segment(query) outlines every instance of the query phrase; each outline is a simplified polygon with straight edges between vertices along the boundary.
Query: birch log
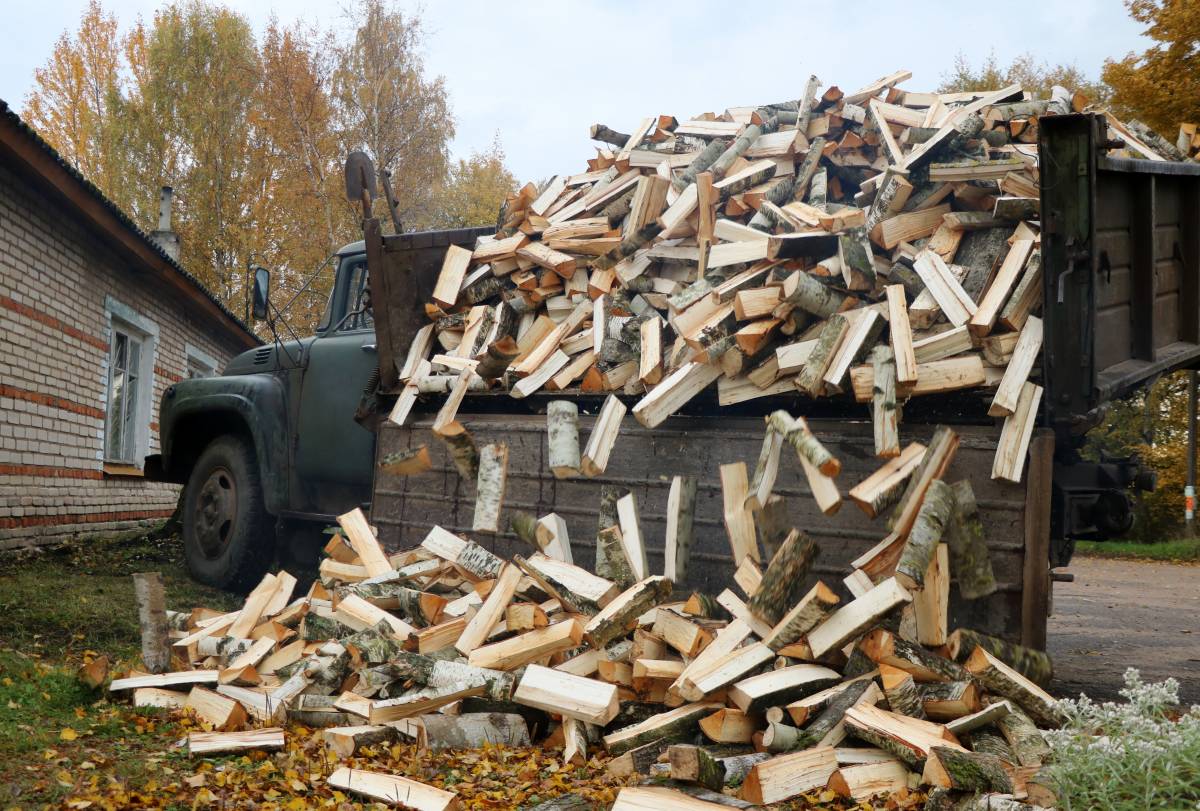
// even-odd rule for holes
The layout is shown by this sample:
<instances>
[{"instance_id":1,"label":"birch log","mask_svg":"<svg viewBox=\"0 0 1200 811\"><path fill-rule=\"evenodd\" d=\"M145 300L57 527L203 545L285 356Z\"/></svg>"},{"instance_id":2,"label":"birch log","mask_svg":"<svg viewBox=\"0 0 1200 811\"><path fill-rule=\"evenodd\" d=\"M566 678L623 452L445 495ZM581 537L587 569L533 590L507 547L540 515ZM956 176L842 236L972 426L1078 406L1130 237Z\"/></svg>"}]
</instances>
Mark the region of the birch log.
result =
<instances>
[{"instance_id":1,"label":"birch log","mask_svg":"<svg viewBox=\"0 0 1200 811\"><path fill-rule=\"evenodd\" d=\"M976 599L994 593L997 587L976 500L969 480L962 480L952 485L954 507L946 535L953 573L958 583L960 594L966 599Z\"/></svg>"},{"instance_id":2,"label":"birch log","mask_svg":"<svg viewBox=\"0 0 1200 811\"><path fill-rule=\"evenodd\" d=\"M898 431L899 411L896 399L896 360L893 350L887 345L880 344L873 348L870 354L870 361L874 372L873 381L872 413L874 433L875 456L879 458L892 458L898 456L900 452L899 435Z\"/></svg>"},{"instance_id":3,"label":"birch log","mask_svg":"<svg viewBox=\"0 0 1200 811\"><path fill-rule=\"evenodd\" d=\"M674 476L668 493L664 557L665 561L664 575L676 584L681 584L686 580L690 558L690 553L693 540L694 516L698 484L698 479L693 476Z\"/></svg>"},{"instance_id":4,"label":"birch log","mask_svg":"<svg viewBox=\"0 0 1200 811\"><path fill-rule=\"evenodd\" d=\"M508 457L508 446L502 443L493 443L483 447L480 456L479 474L477 480L475 509L472 526L473 531L499 532L499 520L506 487L506 480Z\"/></svg>"},{"instance_id":5,"label":"birch log","mask_svg":"<svg viewBox=\"0 0 1200 811\"><path fill-rule=\"evenodd\" d=\"M135 596L137 600L143 662L150 673L164 673L171 670L171 651L165 605L165 594L161 572L149 572L133 574Z\"/></svg>"},{"instance_id":6,"label":"birch log","mask_svg":"<svg viewBox=\"0 0 1200 811\"><path fill-rule=\"evenodd\" d=\"M804 580L818 552L817 547L810 537L794 528L772 559L763 575L761 584L750 598L747 605L751 612L770 625L778 623L792 605L792 597Z\"/></svg>"},{"instance_id":7,"label":"birch log","mask_svg":"<svg viewBox=\"0 0 1200 811\"><path fill-rule=\"evenodd\" d=\"M548 404L547 414L549 457L550 468L557 479L572 478L579 475L581 462L578 423L578 405L572 401L556 400Z\"/></svg>"},{"instance_id":8,"label":"birch log","mask_svg":"<svg viewBox=\"0 0 1200 811\"><path fill-rule=\"evenodd\" d=\"M896 570L896 580L909 589L921 588L931 560L944 531L954 504L952 490L941 479L935 479L929 486L912 528L905 542Z\"/></svg>"}]
</instances>

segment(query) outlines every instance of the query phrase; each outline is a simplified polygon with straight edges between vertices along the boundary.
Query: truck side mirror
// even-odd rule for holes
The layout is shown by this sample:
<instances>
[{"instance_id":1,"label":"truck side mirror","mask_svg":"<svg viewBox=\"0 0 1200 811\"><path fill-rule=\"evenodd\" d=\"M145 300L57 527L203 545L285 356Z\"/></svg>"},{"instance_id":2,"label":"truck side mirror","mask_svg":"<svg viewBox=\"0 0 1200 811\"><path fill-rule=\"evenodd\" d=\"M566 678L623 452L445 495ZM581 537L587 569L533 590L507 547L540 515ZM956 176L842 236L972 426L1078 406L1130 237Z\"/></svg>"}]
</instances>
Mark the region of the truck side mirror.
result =
<instances>
[{"instance_id":1,"label":"truck side mirror","mask_svg":"<svg viewBox=\"0 0 1200 811\"><path fill-rule=\"evenodd\" d=\"M270 284L270 273L266 268L258 267L254 269L254 278L252 290L252 315L255 320L261 320L267 318Z\"/></svg>"}]
</instances>

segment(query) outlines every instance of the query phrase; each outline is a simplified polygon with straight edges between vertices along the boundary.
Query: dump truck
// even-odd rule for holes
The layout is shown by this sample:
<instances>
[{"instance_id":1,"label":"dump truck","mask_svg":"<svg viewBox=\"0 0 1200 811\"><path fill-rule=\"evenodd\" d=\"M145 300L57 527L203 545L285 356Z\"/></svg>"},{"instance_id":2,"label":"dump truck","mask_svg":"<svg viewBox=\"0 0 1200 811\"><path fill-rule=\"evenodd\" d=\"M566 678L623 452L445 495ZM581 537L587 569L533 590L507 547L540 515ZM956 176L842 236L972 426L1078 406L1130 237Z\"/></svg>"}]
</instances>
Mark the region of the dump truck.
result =
<instances>
[{"instance_id":1,"label":"dump truck","mask_svg":"<svg viewBox=\"0 0 1200 811\"><path fill-rule=\"evenodd\" d=\"M951 591L950 622L1044 649L1052 580L1063 577L1076 539L1104 539L1129 530L1132 493L1153 483L1134 458L1088 461L1080 454L1087 431L1102 422L1107 404L1174 370L1200 366L1200 165L1109 157L1103 115L1077 114L1042 118L1040 134L1044 337L1041 376L1045 391L1022 485L993 480L989 473L1001 430L978 391L912 400L905 408L903 439L927 441L937 424L950 424L962 439L952 475L969 478L976 494L999 588L987 598L967 602ZM385 234L378 219L365 219L364 240L339 250L331 294L315 336L258 347L233 359L219 377L181 381L165 390L159 419L161 453L147 461L150 476L183 485L183 544L193 576L215 586L246 589L256 583L276 555L312 565L335 516L364 505L386 548L417 545L433 525L468 534L474 505L473 482L464 482L428 429L442 396L424 397L402 427L385 419L399 388L398 370L419 327L448 246L471 247L492 228ZM589 429L602 400L571 391L513 399L505 393L470 392L457 416L480 442L503 440L510 450L505 510L557 514L567 522L577 564L592 565L601 485L621 486L636 494L652 570L660 572L668 485L675 474L699 477L692 564L682 589L721 590L733 569L723 521L719 464L757 458L764 416L779 407L806 416L815 435L842 461L841 481L857 482L876 469L868 409L849 400L816 402L782 394L719 408L714 391L705 392L653 431L627 417L608 467L600 477L556 479L548 469L545 412L549 400L570 396L580 405L580 431ZM822 552L811 574L841 589L849 562L877 543L885 530L852 507L828 517L818 510L798 469L782 465L775 492L787 497L793 523L814 537ZM428 443L434 467L418 476L394 476L378 470L382 456ZM474 539L503 557L523 550L515 534L474 534ZM256 310L266 307L269 276L261 270L255 284Z\"/></svg>"}]
</instances>

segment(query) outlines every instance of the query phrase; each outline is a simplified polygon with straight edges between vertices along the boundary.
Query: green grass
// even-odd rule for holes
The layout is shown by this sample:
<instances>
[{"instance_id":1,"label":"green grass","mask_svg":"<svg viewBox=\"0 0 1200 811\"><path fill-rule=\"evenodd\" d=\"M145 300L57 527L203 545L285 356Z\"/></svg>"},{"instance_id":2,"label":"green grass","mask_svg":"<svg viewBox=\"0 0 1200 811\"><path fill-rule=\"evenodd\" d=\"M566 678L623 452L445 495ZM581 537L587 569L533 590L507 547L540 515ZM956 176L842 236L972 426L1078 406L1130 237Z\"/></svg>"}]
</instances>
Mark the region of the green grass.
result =
<instances>
[{"instance_id":1,"label":"green grass","mask_svg":"<svg viewBox=\"0 0 1200 811\"><path fill-rule=\"evenodd\" d=\"M87 649L106 654L113 660L131 663L139 656L139 633L131 573L160 570L166 587L168 608L184 611L199 606L230 611L242 602L232 595L196 584L187 574L179 538L156 539L142 536L113 540L86 540L64 547L5 561L5 570L0 576L0 645L54 660L77 661Z\"/></svg>"},{"instance_id":2,"label":"green grass","mask_svg":"<svg viewBox=\"0 0 1200 811\"><path fill-rule=\"evenodd\" d=\"M241 603L239 597L198 585L188 578L179 538L156 539L142 535L108 540L83 540L68 546L6 559L0 579L0 808L53 805L99 771L119 776L135 775L147 757L161 757L178 731L158 710L136 710L108 702L103 691L93 691L76 680L75 669L87 651L109 656L115 670L140 665L139 629L131 573L157 570L163 574L169 608L186 611L198 605L229 611ZM69 729L75 740L64 740L63 729Z\"/></svg>"},{"instance_id":3,"label":"green grass","mask_svg":"<svg viewBox=\"0 0 1200 811\"><path fill-rule=\"evenodd\" d=\"M1115 541L1097 542L1081 541L1076 543L1076 553L1082 556L1109 558L1136 559L1177 562L1200 562L1200 539L1181 539L1176 540L1146 543L1131 541Z\"/></svg>"}]
</instances>

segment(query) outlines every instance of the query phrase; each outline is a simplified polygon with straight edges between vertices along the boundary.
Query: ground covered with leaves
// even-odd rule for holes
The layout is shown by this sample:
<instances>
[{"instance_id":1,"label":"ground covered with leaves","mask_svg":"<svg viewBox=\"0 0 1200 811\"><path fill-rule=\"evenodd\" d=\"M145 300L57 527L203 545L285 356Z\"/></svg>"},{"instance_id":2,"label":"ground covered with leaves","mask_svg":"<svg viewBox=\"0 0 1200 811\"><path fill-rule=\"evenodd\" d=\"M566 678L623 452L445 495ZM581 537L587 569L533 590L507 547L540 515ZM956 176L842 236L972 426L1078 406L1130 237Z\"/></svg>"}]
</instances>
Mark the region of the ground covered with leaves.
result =
<instances>
[{"instance_id":1,"label":"ground covered with leaves","mask_svg":"<svg viewBox=\"0 0 1200 811\"><path fill-rule=\"evenodd\" d=\"M333 755L321 743L319 731L290 724L284 751L192 758L181 744L188 733L205 727L187 713L135 708L78 682L76 668L99 654L111 657L114 672L136 665L139 655L136 607L130 574L140 571L162 571L170 608L188 608L199 605L230 611L242 602L239 597L199 586L187 578L178 538L133 537L107 541L93 541L4 561L0 580L0 809L78 808L247 809L363 808L382 807L328 786L325 779L341 765L401 775L456 792L467 809L520 809L566 794L583 795L598 809L607 809L622 785L639 781L611 777L602 754L583 766L563 766L560 749L490 747L485 749L432 752L404 744L372 746L350 760ZM922 807L922 794L858 804L821 791L772 808L838 811L880 809L903 811Z\"/></svg>"}]
</instances>

